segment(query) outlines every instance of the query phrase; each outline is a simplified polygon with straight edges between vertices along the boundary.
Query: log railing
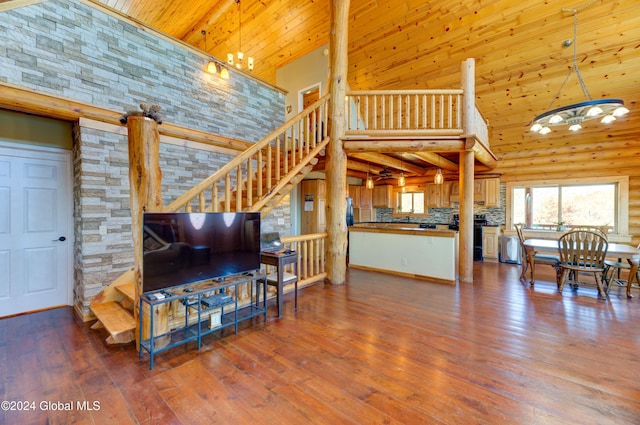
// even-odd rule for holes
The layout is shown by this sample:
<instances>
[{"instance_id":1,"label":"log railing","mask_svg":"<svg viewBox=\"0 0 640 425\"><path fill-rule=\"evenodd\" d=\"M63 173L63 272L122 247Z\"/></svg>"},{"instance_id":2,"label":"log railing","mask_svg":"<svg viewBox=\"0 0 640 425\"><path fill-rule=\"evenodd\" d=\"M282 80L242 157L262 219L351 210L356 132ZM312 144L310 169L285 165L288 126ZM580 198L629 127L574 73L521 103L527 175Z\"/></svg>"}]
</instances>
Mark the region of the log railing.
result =
<instances>
[{"instance_id":1,"label":"log railing","mask_svg":"<svg viewBox=\"0 0 640 425\"><path fill-rule=\"evenodd\" d=\"M294 117L286 123L246 150L220 169L179 197L163 210L170 212L182 211L187 212L218 212L259 211L267 202L271 193L276 193L289 182L286 177L295 175L326 146L328 126L328 104L329 96L325 96Z\"/></svg>"},{"instance_id":2,"label":"log railing","mask_svg":"<svg viewBox=\"0 0 640 425\"><path fill-rule=\"evenodd\" d=\"M346 98L347 122L346 135L384 136L413 135L459 135L463 133L461 113L462 90L381 90L348 92Z\"/></svg>"},{"instance_id":3,"label":"log railing","mask_svg":"<svg viewBox=\"0 0 640 425\"><path fill-rule=\"evenodd\" d=\"M346 94L346 119L345 139L409 137L448 138L452 137L457 138L473 137L489 147L488 129L486 121L474 104L468 109L463 108L464 91L460 89L450 90L391 90L353 91ZM466 129L462 113L469 109L471 116Z\"/></svg>"},{"instance_id":4,"label":"log railing","mask_svg":"<svg viewBox=\"0 0 640 425\"><path fill-rule=\"evenodd\" d=\"M297 273L298 279L298 286L302 287L326 278L325 251L327 232L322 233L306 234L302 235L281 237L285 249L290 249L298 253ZM287 265L285 271L292 274L296 273L294 269L293 265ZM275 270L270 266L264 266L267 273ZM293 288L285 287L285 293Z\"/></svg>"}]
</instances>

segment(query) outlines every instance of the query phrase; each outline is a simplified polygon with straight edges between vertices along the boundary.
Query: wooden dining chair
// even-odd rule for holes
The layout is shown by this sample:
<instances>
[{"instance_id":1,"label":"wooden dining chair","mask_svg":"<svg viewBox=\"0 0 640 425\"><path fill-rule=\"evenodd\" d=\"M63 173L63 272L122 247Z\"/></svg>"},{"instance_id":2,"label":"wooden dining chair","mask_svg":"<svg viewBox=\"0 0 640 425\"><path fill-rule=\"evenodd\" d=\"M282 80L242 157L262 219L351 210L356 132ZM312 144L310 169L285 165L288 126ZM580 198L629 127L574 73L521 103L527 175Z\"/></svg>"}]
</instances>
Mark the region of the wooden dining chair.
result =
<instances>
[{"instance_id":1,"label":"wooden dining chair","mask_svg":"<svg viewBox=\"0 0 640 425\"><path fill-rule=\"evenodd\" d=\"M594 275L599 294L605 300L607 296L603 284L603 277L605 269L605 259L608 248L608 243L606 238L599 233L591 231L574 230L564 234L559 238L558 243L560 258L560 266L562 273L558 285L558 291L561 293L568 274L572 272L575 280L580 273L589 273Z\"/></svg>"},{"instance_id":2,"label":"wooden dining chair","mask_svg":"<svg viewBox=\"0 0 640 425\"><path fill-rule=\"evenodd\" d=\"M571 230L588 231L594 232L599 234L608 240L608 228L605 226L578 226L580 227L575 227L571 228Z\"/></svg>"},{"instance_id":3,"label":"wooden dining chair","mask_svg":"<svg viewBox=\"0 0 640 425\"><path fill-rule=\"evenodd\" d=\"M628 276L626 280L621 278L620 271L630 271L631 267L629 263L621 260L623 259L618 259L618 261L609 260L605 260L605 269L603 273L603 279L605 286L605 290L608 294L610 292L612 282L616 282L620 286L625 286L629 284L629 279L633 280L634 276ZM639 267L635 277L637 285L640 286L640 269ZM640 243L637 248L640 252Z\"/></svg>"},{"instance_id":4,"label":"wooden dining chair","mask_svg":"<svg viewBox=\"0 0 640 425\"><path fill-rule=\"evenodd\" d=\"M522 255L522 266L520 279L526 281L526 274L527 270L530 270L530 285L534 285L535 281L535 265L538 264L551 265L556 271L556 280L558 283L561 275L561 268L559 267L560 259L558 255L548 254L542 254L537 252L531 248L526 247L524 243L526 240L523 233L523 225L521 224L514 225L520 242Z\"/></svg>"}]
</instances>

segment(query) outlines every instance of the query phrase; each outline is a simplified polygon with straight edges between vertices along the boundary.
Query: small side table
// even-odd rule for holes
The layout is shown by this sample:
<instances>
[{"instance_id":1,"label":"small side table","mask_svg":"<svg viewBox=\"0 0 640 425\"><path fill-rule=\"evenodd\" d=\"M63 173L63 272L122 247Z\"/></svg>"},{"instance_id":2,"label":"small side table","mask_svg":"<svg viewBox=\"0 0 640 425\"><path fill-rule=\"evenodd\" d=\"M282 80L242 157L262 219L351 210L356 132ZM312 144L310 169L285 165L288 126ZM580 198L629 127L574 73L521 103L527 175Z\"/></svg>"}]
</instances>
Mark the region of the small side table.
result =
<instances>
[{"instance_id":1,"label":"small side table","mask_svg":"<svg viewBox=\"0 0 640 425\"><path fill-rule=\"evenodd\" d=\"M295 278L286 282L287 284L294 283L294 306L297 311L297 292L298 288L297 267L297 261L298 257L296 252L287 253L281 252L261 252L261 263L268 265L275 266L277 269L277 282L274 282L268 279L267 280L268 285L277 287L278 318L282 316L282 309L284 278L284 266L288 264L294 264Z\"/></svg>"}]
</instances>

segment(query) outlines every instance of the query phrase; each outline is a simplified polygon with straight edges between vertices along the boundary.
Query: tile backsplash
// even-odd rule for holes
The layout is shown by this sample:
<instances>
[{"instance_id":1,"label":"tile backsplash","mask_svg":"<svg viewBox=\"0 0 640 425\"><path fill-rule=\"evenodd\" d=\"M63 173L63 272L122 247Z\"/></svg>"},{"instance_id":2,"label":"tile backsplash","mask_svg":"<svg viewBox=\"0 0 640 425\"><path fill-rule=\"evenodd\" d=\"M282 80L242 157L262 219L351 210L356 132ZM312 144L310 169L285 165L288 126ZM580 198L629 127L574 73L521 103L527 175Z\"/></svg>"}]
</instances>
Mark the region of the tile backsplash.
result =
<instances>
[{"instance_id":1,"label":"tile backsplash","mask_svg":"<svg viewBox=\"0 0 640 425\"><path fill-rule=\"evenodd\" d=\"M496 208L486 208L481 204L474 205L474 214L486 214L489 224L494 224L501 225L505 223L506 188L506 184L501 183L500 188L500 207ZM415 223L435 223L440 224L451 223L453 220L453 215L459 213L459 209L457 206L453 208L429 208L429 217L425 218L410 217L410 222ZM406 222L406 217L393 217L393 208L377 208L375 218L377 222Z\"/></svg>"}]
</instances>

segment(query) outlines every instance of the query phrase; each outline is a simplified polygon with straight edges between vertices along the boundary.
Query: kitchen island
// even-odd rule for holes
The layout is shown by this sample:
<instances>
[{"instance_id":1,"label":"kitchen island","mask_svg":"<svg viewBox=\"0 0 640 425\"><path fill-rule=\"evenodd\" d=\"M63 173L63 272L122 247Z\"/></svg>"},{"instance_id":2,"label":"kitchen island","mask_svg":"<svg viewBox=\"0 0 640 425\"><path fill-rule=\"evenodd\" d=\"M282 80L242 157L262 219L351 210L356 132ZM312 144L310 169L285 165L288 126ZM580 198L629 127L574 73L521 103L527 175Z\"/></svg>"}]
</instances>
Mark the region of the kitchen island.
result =
<instances>
[{"instance_id":1,"label":"kitchen island","mask_svg":"<svg viewBox=\"0 0 640 425\"><path fill-rule=\"evenodd\" d=\"M451 230L424 229L416 227L403 226L397 223L392 226L374 223L366 225L358 225L349 228L349 267L379 271L449 283L455 283L458 269L458 232Z\"/></svg>"}]
</instances>

